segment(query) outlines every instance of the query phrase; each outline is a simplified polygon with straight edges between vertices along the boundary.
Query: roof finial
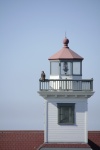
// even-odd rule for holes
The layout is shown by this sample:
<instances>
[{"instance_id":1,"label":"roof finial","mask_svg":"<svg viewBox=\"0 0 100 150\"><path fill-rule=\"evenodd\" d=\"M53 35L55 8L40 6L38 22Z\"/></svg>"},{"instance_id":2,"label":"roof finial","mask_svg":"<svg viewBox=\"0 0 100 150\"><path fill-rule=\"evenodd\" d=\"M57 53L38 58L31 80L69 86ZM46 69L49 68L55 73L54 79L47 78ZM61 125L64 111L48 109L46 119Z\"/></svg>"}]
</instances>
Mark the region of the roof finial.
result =
<instances>
[{"instance_id":1,"label":"roof finial","mask_svg":"<svg viewBox=\"0 0 100 150\"><path fill-rule=\"evenodd\" d=\"M65 33L65 39L63 41L64 47L67 47L68 48L69 39L67 39L66 35L66 31Z\"/></svg>"}]
</instances>

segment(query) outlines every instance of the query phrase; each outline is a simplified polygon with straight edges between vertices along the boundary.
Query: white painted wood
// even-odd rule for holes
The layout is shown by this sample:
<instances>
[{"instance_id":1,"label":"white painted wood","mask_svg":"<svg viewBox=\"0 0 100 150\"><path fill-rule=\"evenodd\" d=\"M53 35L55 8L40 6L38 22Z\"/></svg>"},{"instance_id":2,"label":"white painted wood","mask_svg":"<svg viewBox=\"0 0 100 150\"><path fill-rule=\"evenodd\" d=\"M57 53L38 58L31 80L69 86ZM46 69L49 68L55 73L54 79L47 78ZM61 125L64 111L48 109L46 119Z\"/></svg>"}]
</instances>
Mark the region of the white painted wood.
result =
<instances>
[{"instance_id":1,"label":"white painted wood","mask_svg":"<svg viewBox=\"0 0 100 150\"><path fill-rule=\"evenodd\" d=\"M55 95L58 97L62 97L60 96L65 97L67 96L68 97L80 97L80 99L86 97L86 98L90 98L94 93L94 91L85 91L87 90L83 91L67 91L67 92L63 90L62 91L58 90L58 91L51 90L49 91L38 91L38 92L41 96L45 98L48 97L53 97L51 98L55 97Z\"/></svg>"},{"instance_id":2,"label":"white painted wood","mask_svg":"<svg viewBox=\"0 0 100 150\"><path fill-rule=\"evenodd\" d=\"M78 80L82 80L82 76L66 76L62 75L64 76L54 75L50 75L50 79L71 79Z\"/></svg>"},{"instance_id":3,"label":"white painted wood","mask_svg":"<svg viewBox=\"0 0 100 150\"><path fill-rule=\"evenodd\" d=\"M85 140L87 144L88 142L88 101L87 103L87 112L85 114L85 130L86 128L85 136Z\"/></svg>"},{"instance_id":4,"label":"white painted wood","mask_svg":"<svg viewBox=\"0 0 100 150\"><path fill-rule=\"evenodd\" d=\"M48 101L45 101L44 105L45 103L45 120L44 124L45 122L44 129L45 127L44 134L44 142L47 142L48 140Z\"/></svg>"},{"instance_id":5,"label":"white painted wood","mask_svg":"<svg viewBox=\"0 0 100 150\"><path fill-rule=\"evenodd\" d=\"M63 83L55 81L51 81L49 86L50 86L51 89L56 90L58 89L61 90L71 89L72 91L72 89L77 90L78 89L77 85L78 86L79 83L79 88L81 91L82 87L82 82L77 83L79 82L75 81L73 82L69 81L71 82L67 82L67 79L74 80L81 80L82 78L82 76L64 76L54 75L56 76L50 75L50 79L66 79L66 81L62 82Z\"/></svg>"},{"instance_id":6,"label":"white painted wood","mask_svg":"<svg viewBox=\"0 0 100 150\"><path fill-rule=\"evenodd\" d=\"M60 76L59 75L55 75L54 77L54 75L50 75L50 79L60 79Z\"/></svg>"},{"instance_id":7,"label":"white painted wood","mask_svg":"<svg viewBox=\"0 0 100 150\"><path fill-rule=\"evenodd\" d=\"M55 98L49 99L51 98L47 97L48 105L48 112L46 112L48 115L48 119L46 121L47 126L48 124L48 128L46 128L46 132L48 132L49 133L45 134L47 136L48 134L48 139L46 136L46 142L80 142L87 143L87 99L85 98L73 98L75 99L69 98L61 98L61 100L59 96L59 98ZM58 114L57 103L75 103L75 124L73 125L59 125L58 122Z\"/></svg>"}]
</instances>

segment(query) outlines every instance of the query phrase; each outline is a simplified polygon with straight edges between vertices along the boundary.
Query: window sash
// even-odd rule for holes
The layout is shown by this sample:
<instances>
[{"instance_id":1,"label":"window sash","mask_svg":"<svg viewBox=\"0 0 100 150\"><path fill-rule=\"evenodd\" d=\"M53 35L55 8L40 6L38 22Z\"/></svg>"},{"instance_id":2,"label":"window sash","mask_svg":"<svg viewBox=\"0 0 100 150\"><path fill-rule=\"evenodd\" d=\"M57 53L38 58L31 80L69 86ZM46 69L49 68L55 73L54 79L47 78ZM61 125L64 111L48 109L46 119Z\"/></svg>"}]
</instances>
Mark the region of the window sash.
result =
<instances>
[{"instance_id":1,"label":"window sash","mask_svg":"<svg viewBox=\"0 0 100 150\"><path fill-rule=\"evenodd\" d=\"M74 104L58 104L58 123L61 124L74 124Z\"/></svg>"},{"instance_id":2,"label":"window sash","mask_svg":"<svg viewBox=\"0 0 100 150\"><path fill-rule=\"evenodd\" d=\"M53 62L51 62L50 65L50 74L53 75L59 75L59 62L57 61Z\"/></svg>"},{"instance_id":3,"label":"window sash","mask_svg":"<svg viewBox=\"0 0 100 150\"><path fill-rule=\"evenodd\" d=\"M78 74L79 76L81 73L81 63L79 62L73 62L73 74L76 75Z\"/></svg>"},{"instance_id":4,"label":"window sash","mask_svg":"<svg viewBox=\"0 0 100 150\"><path fill-rule=\"evenodd\" d=\"M61 62L61 75L71 75L72 73L72 62L64 61L65 62Z\"/></svg>"},{"instance_id":5,"label":"window sash","mask_svg":"<svg viewBox=\"0 0 100 150\"><path fill-rule=\"evenodd\" d=\"M76 75L81 76L82 74L82 61L76 60L77 61L73 60L65 60L61 61L63 60L59 61L60 60L56 61L50 61L50 75L60 75L65 76Z\"/></svg>"}]
</instances>

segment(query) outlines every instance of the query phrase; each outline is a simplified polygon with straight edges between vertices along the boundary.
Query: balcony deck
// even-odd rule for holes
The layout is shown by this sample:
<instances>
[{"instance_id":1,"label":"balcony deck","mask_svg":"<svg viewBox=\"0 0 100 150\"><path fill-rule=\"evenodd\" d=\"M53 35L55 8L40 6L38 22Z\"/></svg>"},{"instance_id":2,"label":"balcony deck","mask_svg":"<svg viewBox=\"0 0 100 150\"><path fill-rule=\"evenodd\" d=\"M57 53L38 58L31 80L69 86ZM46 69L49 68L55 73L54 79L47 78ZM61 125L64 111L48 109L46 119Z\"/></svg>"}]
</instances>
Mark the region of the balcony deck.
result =
<instances>
[{"instance_id":1,"label":"balcony deck","mask_svg":"<svg viewBox=\"0 0 100 150\"><path fill-rule=\"evenodd\" d=\"M61 79L45 79L45 81L44 81L40 79L39 82L39 90L42 91L93 91L93 79L89 79L75 80L63 79L65 80Z\"/></svg>"}]
</instances>

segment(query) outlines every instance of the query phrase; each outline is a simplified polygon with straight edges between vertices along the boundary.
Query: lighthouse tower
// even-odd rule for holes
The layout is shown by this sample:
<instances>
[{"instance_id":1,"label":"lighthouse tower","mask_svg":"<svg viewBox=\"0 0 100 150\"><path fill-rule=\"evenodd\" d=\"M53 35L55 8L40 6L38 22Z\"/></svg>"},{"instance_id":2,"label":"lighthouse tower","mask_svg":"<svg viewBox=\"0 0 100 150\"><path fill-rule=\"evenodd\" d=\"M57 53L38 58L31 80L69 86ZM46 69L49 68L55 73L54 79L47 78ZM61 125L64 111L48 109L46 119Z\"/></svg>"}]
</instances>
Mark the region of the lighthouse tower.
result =
<instances>
[{"instance_id":1,"label":"lighthouse tower","mask_svg":"<svg viewBox=\"0 0 100 150\"><path fill-rule=\"evenodd\" d=\"M68 47L69 40L65 37L66 38L62 41L64 45L62 49L50 57L49 56L50 66L50 77L49 79L45 79L45 81L39 80L40 84L39 90L38 93L43 97L45 105L45 121L44 138L44 142L47 143L88 143L87 117L88 108L88 104L87 100L93 95L93 79L82 79L82 64L83 58Z\"/></svg>"}]
</instances>

